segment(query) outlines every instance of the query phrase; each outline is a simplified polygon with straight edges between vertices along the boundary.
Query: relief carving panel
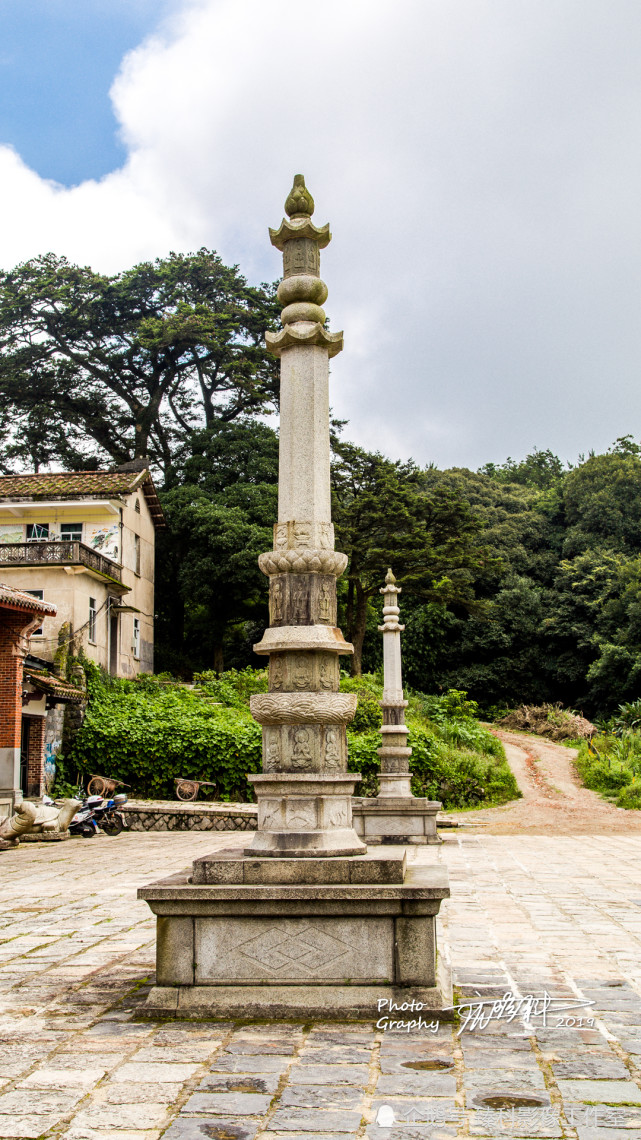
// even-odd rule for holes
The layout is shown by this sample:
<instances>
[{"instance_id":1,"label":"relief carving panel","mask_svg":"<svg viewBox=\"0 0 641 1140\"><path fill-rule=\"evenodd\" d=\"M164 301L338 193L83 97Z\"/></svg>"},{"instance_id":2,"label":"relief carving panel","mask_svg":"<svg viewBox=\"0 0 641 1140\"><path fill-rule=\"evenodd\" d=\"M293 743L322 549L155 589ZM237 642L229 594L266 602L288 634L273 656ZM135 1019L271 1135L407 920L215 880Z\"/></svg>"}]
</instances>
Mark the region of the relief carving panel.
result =
<instances>
[{"instance_id":1,"label":"relief carving panel","mask_svg":"<svg viewBox=\"0 0 641 1140\"><path fill-rule=\"evenodd\" d=\"M250 699L250 706L253 717L261 724L294 724L298 723L343 725L351 721L356 710L357 694L329 692L306 692L296 693L279 693L255 694Z\"/></svg>"},{"instance_id":2,"label":"relief carving panel","mask_svg":"<svg viewBox=\"0 0 641 1140\"><path fill-rule=\"evenodd\" d=\"M276 727L265 728L263 734L263 771L277 771L281 769L282 765L281 732L280 728Z\"/></svg>"},{"instance_id":3,"label":"relief carving panel","mask_svg":"<svg viewBox=\"0 0 641 1140\"><path fill-rule=\"evenodd\" d=\"M286 801L285 814L285 818L286 828L296 831L305 830L313 830L317 828L317 812L316 801L312 799L299 799L292 797Z\"/></svg>"}]
</instances>

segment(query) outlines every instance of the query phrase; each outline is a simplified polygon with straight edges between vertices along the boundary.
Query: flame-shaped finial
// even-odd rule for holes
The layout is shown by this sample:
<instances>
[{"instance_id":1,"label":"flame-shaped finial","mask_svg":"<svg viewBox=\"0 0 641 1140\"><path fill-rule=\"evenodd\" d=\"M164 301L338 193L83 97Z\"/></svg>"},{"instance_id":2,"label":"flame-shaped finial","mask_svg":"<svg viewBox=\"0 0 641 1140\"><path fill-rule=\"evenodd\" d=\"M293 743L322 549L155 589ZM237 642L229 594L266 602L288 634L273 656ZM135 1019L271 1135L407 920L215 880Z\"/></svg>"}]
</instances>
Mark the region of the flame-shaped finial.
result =
<instances>
[{"instance_id":1,"label":"flame-shaped finial","mask_svg":"<svg viewBox=\"0 0 641 1140\"><path fill-rule=\"evenodd\" d=\"M295 174L294 179L293 186L285 202L284 208L286 213L290 218L294 216L311 216L314 211L314 201L312 196L306 187L303 174Z\"/></svg>"},{"instance_id":2,"label":"flame-shaped finial","mask_svg":"<svg viewBox=\"0 0 641 1140\"><path fill-rule=\"evenodd\" d=\"M388 585L392 585L396 583L396 579L390 567L387 572L385 580Z\"/></svg>"}]
</instances>

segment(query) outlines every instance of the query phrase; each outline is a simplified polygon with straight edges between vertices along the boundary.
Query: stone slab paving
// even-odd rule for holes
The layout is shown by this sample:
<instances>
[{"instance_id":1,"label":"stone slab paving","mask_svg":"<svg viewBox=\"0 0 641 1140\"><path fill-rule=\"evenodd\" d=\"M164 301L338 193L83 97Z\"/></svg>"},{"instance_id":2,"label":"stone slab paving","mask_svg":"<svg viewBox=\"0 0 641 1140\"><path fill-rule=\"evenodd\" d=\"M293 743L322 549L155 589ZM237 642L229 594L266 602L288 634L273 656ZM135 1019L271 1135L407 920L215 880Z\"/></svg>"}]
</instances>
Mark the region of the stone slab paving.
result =
<instances>
[{"instance_id":1,"label":"stone slab paving","mask_svg":"<svg viewBox=\"0 0 641 1140\"><path fill-rule=\"evenodd\" d=\"M212 834L148 833L47 845L27 845L0 858L0 1139L131 1140L382 1140L453 1140L457 1136L610 1140L641 1137L641 835L558 836L451 834L440 848L421 849L416 858L448 864L453 898L442 907L440 944L450 955L467 1029L445 1024L383 1030L373 1020L417 1021L420 1011L373 1011L372 1025L137 1021L154 971L154 924L147 906L135 899L136 886L183 868L190 860L216 848ZM491 1020L481 1016L508 991L523 999L519 1008L504 1003ZM540 1012L545 990L558 1005L574 1001L572 1010ZM221 837L220 846L247 842L243 833Z\"/></svg>"}]
</instances>

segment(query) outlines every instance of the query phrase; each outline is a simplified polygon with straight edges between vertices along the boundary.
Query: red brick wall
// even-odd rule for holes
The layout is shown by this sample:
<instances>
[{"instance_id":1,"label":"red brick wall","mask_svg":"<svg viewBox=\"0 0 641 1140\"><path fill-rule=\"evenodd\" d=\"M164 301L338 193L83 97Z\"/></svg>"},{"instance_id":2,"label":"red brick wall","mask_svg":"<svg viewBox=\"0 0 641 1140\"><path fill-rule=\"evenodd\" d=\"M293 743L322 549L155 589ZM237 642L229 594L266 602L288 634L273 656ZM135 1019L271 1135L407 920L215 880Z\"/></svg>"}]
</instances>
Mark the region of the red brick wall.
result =
<instances>
[{"instance_id":1,"label":"red brick wall","mask_svg":"<svg viewBox=\"0 0 641 1140\"><path fill-rule=\"evenodd\" d=\"M24 630L32 625L32 615L15 613L0 609L0 748L20 748L21 742L22 692L23 664L27 643L22 635Z\"/></svg>"},{"instance_id":2,"label":"red brick wall","mask_svg":"<svg viewBox=\"0 0 641 1140\"><path fill-rule=\"evenodd\" d=\"M40 797L44 791L44 760L45 726L46 721L45 717L37 717L33 716L29 718L29 736L27 762L27 788L26 795L30 797Z\"/></svg>"}]
</instances>

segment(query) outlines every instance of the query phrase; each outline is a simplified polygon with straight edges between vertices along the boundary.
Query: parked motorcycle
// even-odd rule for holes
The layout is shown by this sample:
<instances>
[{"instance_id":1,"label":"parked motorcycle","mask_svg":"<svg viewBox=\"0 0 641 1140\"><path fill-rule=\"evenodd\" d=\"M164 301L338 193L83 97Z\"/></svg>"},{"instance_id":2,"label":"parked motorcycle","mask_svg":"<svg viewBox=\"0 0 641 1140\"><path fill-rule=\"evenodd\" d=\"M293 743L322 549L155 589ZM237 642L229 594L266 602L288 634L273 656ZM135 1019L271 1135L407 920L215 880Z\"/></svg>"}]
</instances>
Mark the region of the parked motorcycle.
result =
<instances>
[{"instance_id":1,"label":"parked motorcycle","mask_svg":"<svg viewBox=\"0 0 641 1140\"><path fill-rule=\"evenodd\" d=\"M127 825L122 809L128 798L123 792L112 799L104 799L99 795L88 796L79 810L73 818L69 827L71 834L78 834L87 838L94 837L101 829L109 836L119 835Z\"/></svg>"},{"instance_id":2,"label":"parked motorcycle","mask_svg":"<svg viewBox=\"0 0 641 1140\"><path fill-rule=\"evenodd\" d=\"M89 796L85 800L81 807L72 819L69 828L70 834L75 835L81 835L86 838L96 837L98 830L98 823L95 817L96 813L101 806L103 801L101 796Z\"/></svg>"},{"instance_id":3,"label":"parked motorcycle","mask_svg":"<svg viewBox=\"0 0 641 1140\"><path fill-rule=\"evenodd\" d=\"M99 827L108 835L113 836L120 834L127 825L122 809L128 798L126 794L121 793L110 799L103 799L101 805L93 815Z\"/></svg>"}]
</instances>

